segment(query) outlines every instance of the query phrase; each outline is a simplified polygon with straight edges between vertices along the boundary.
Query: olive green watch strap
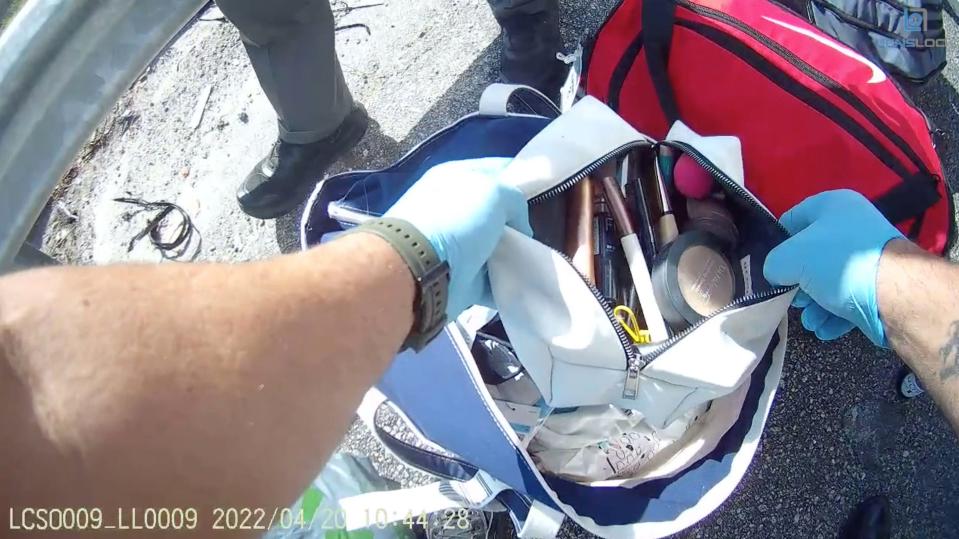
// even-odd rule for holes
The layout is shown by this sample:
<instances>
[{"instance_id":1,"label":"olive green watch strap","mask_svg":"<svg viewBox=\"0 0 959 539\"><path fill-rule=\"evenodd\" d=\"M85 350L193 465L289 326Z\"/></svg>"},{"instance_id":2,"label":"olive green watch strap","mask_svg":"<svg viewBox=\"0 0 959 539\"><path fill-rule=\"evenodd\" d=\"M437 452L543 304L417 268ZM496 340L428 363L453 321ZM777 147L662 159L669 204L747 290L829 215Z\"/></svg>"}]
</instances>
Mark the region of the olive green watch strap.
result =
<instances>
[{"instance_id":1,"label":"olive green watch strap","mask_svg":"<svg viewBox=\"0 0 959 539\"><path fill-rule=\"evenodd\" d=\"M416 284L414 303L414 322L409 335L403 345L403 349L410 348L419 351L441 332L447 321L446 311L450 276L447 262L441 261L428 239L410 223L401 219L385 217L367 220L353 230L377 235L389 243L407 264Z\"/></svg>"}]
</instances>

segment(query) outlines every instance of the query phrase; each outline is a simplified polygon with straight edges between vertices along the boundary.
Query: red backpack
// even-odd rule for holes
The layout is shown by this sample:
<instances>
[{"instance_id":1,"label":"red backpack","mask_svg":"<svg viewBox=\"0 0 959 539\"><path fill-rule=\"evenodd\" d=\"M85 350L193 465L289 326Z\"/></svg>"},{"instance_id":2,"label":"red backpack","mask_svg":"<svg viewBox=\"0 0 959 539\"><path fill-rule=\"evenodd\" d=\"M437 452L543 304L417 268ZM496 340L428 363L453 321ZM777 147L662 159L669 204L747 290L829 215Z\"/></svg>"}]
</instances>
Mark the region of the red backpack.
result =
<instances>
[{"instance_id":1,"label":"red backpack","mask_svg":"<svg viewBox=\"0 0 959 539\"><path fill-rule=\"evenodd\" d=\"M939 254L952 242L951 203L926 119L881 68L774 2L754 0L622 0L599 29L586 55L585 91L608 104L639 131L661 139L675 120L681 120L702 135L736 135L742 142L747 187L777 216L812 194L845 187L867 195L890 221L926 250Z\"/></svg>"}]
</instances>

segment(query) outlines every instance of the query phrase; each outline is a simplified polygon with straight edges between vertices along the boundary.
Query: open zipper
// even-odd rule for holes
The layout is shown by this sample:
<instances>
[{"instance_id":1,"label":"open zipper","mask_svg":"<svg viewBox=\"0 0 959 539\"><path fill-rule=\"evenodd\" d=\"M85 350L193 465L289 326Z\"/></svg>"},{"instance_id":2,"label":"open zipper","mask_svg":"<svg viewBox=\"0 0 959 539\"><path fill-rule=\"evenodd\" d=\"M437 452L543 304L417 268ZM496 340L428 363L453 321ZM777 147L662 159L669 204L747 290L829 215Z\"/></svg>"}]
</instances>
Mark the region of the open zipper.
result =
<instances>
[{"instance_id":1,"label":"open zipper","mask_svg":"<svg viewBox=\"0 0 959 539\"><path fill-rule=\"evenodd\" d=\"M685 143L673 141L663 141L656 146L665 146L677 149L689 156L721 183L727 191L731 191L757 211L763 215L768 216L769 220L788 237L789 233L783 225L748 191L715 166L693 147ZM713 313L661 343L654 343L655 348L651 351L642 355L642 361L641 369L664 353L674 344L712 318L731 310L759 303L786 293L796 288L796 286L776 287L761 293L747 295L737 299L732 303Z\"/></svg>"},{"instance_id":2,"label":"open zipper","mask_svg":"<svg viewBox=\"0 0 959 539\"><path fill-rule=\"evenodd\" d=\"M623 145L609 152L567 179L529 200L529 205L538 204L554 197L567 190L612 159L633 149L641 147L653 147L654 143L644 140ZM572 261L566 254L546 245L553 251L566 261L591 292L604 311L620 341L626 360L627 366L633 365L637 359L638 353L635 346L617 320L612 307L609 302L595 286L573 265ZM337 220L358 224L371 218L371 215L348 208L332 204L327 210L330 217ZM408 159L428 141L424 141L401 159L395 166ZM453 127L449 126L443 132Z\"/></svg>"},{"instance_id":3,"label":"open zipper","mask_svg":"<svg viewBox=\"0 0 959 539\"><path fill-rule=\"evenodd\" d=\"M550 249L564 259L594 296L604 311L618 337L626 358L627 372L631 372L638 359L638 352L635 345L630 339L615 316L614 310L609 301L579 270L565 253L546 245ZM656 146L649 141L644 140L625 144L607 153L567 179L529 200L529 205L538 204L557 196L588 177L593 172L614 158L636 148L645 147L652 148Z\"/></svg>"},{"instance_id":4,"label":"open zipper","mask_svg":"<svg viewBox=\"0 0 959 539\"><path fill-rule=\"evenodd\" d=\"M605 312L618 336L627 359L627 364L623 395L625 399L635 399L638 393L641 372L643 368L687 335L710 319L730 310L756 304L791 291L795 287L791 286L774 288L758 294L751 294L737 299L732 303L713 313L663 342L653 344L657 347L647 354L641 354L635 344L630 340L617 320L609 302L595 286L572 264L572 260L564 253L549 247L566 261L593 294ZM647 140L624 145L606 154L567 179L546 191L530 199L530 205L540 203L564 192L612 159L629 151L641 147L648 147L654 150L660 146L668 146L679 150L688 155L708 172L728 190L762 214L768 216L769 220L787 236L788 232L770 212L748 191L715 166L693 147L685 143L668 141L650 144Z\"/></svg>"},{"instance_id":5,"label":"open zipper","mask_svg":"<svg viewBox=\"0 0 959 539\"><path fill-rule=\"evenodd\" d=\"M912 149L895 131L876 116L872 109L854 94L827 75L805 62L794 53L743 22L723 12L696 4L687 0L672 0L677 4L701 16L722 22L731 26L749 36L788 62L803 73L836 95L865 118L888 139L926 176L933 177L926 165ZM849 122L855 123L855 121L839 109L834 109ZM904 178L911 176L908 172L902 175L896 167L890 167ZM842 127L846 128L845 124L827 116ZM907 100L911 107L922 113ZM687 22L677 19L676 23ZM885 163L885 159L879 158Z\"/></svg>"},{"instance_id":6,"label":"open zipper","mask_svg":"<svg viewBox=\"0 0 959 539\"><path fill-rule=\"evenodd\" d=\"M593 295L605 313L619 340L626 359L624 398L633 399L638 395L639 376L643 368L688 334L713 317L733 309L755 304L790 291L796 287L779 287L762 293L745 296L704 318L685 330L660 343L653 343L657 347L648 353L640 354L638 347L630 339L616 318L608 299L574 266L571 259L564 253L547 246L569 264ZM608 152L573 175L529 200L529 205L539 204L566 191L611 160L632 150L645 147L655 150L659 146L669 146L686 153L726 187L747 203L764 214L788 236L787 231L752 194L729 177L704 157L693 147L685 143L670 141L652 143L648 139L628 143ZM354 210L333 205L329 210L335 210L337 215L329 214L333 218L349 222L359 223L372 216ZM424 141L404 156L400 162L410 158L428 141ZM449 130L454 124L441 131Z\"/></svg>"}]
</instances>

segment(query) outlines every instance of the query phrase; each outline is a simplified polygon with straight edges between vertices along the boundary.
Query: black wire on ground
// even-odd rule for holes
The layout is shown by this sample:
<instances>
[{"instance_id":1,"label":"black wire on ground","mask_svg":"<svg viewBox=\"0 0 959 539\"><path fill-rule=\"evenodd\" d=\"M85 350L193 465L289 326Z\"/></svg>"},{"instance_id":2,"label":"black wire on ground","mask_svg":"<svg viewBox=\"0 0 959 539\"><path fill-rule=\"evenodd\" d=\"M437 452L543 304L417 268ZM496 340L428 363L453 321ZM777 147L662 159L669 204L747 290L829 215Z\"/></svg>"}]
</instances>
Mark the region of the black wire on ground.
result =
<instances>
[{"instance_id":1,"label":"black wire on ground","mask_svg":"<svg viewBox=\"0 0 959 539\"><path fill-rule=\"evenodd\" d=\"M128 252L132 251L136 242L149 235L151 242L156 248L165 253L176 250L189 241L196 229L191 219L185 210L176 204L165 201L152 202L133 197L117 197L114 201L139 207L141 211L159 211L136 236L131 239L128 245ZM163 241L160 232L161 226L170 214L175 211L180 213L181 219L174 238L170 241Z\"/></svg>"}]
</instances>

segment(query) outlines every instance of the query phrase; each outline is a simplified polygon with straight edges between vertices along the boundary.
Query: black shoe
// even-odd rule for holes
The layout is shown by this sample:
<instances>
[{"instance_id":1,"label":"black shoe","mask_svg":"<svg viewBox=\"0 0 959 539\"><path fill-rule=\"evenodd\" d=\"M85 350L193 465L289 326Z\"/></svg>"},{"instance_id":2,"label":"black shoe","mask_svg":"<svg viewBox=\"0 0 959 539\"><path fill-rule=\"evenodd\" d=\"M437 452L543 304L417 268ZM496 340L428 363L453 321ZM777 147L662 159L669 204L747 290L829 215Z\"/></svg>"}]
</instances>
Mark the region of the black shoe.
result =
<instances>
[{"instance_id":1,"label":"black shoe","mask_svg":"<svg viewBox=\"0 0 959 539\"><path fill-rule=\"evenodd\" d=\"M249 215L261 219L272 219L288 213L297 207L309 194L325 173L326 169L361 140L369 125L369 118L364 108L358 103L333 134L322 140L307 144L293 144L278 140L274 145L271 153L255 166L238 189L237 198L241 209Z\"/></svg>"},{"instance_id":2,"label":"black shoe","mask_svg":"<svg viewBox=\"0 0 959 539\"><path fill-rule=\"evenodd\" d=\"M844 525L839 539L888 539L891 535L891 511L888 500L885 496L879 495L867 499L859 504L850 515Z\"/></svg>"},{"instance_id":3,"label":"black shoe","mask_svg":"<svg viewBox=\"0 0 959 539\"><path fill-rule=\"evenodd\" d=\"M555 102L558 102L560 89L568 73L568 66L555 56L564 50L559 28L558 4L542 12L531 14L515 14L499 19L503 32L503 45L500 80L507 83L527 85L537 89Z\"/></svg>"}]
</instances>

